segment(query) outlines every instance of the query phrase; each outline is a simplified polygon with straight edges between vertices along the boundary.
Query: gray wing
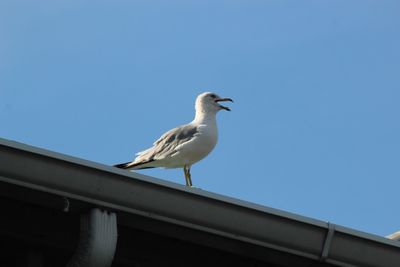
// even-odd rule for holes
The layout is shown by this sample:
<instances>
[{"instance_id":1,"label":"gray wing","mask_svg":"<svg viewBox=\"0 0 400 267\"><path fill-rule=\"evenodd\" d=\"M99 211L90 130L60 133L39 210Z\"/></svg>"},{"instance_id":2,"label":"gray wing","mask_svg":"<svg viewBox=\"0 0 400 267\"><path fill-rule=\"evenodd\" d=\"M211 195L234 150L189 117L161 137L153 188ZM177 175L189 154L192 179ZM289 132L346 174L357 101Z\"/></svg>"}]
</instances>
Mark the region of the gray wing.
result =
<instances>
[{"instance_id":1,"label":"gray wing","mask_svg":"<svg viewBox=\"0 0 400 267\"><path fill-rule=\"evenodd\" d=\"M135 161L151 161L161 159L172 155L176 152L175 148L180 145L193 139L198 133L198 127L188 124L189 125L184 125L173 129L167 132L161 136L158 140L154 142L153 147L138 153Z\"/></svg>"}]
</instances>

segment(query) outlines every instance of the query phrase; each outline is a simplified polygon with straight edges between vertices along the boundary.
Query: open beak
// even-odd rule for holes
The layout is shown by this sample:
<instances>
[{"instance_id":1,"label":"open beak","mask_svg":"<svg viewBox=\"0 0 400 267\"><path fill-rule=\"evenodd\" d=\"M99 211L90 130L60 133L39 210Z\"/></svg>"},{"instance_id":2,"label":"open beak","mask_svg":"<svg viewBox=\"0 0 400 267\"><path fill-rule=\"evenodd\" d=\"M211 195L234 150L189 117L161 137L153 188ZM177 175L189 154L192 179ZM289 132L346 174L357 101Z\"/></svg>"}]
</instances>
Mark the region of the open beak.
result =
<instances>
[{"instance_id":1,"label":"open beak","mask_svg":"<svg viewBox=\"0 0 400 267\"><path fill-rule=\"evenodd\" d=\"M232 102L234 101L230 98L218 98L220 99L216 99L215 102L224 102L228 101ZM229 107L224 107L226 106L219 105L221 109L228 110L226 111L231 111Z\"/></svg>"}]
</instances>

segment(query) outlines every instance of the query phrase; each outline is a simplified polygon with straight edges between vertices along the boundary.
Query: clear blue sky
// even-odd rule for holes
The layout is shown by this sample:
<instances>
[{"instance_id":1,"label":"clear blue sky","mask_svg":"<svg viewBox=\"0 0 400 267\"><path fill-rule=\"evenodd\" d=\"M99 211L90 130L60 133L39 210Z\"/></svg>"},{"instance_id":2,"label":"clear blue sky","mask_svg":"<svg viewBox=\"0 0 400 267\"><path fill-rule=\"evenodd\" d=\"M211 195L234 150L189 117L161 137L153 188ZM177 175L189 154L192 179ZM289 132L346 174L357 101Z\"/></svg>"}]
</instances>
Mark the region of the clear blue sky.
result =
<instances>
[{"instance_id":1,"label":"clear blue sky","mask_svg":"<svg viewBox=\"0 0 400 267\"><path fill-rule=\"evenodd\" d=\"M380 235L385 235L400 229L399 210L400 164L400 15L400 1L244 1L54 1L2 0L0 6L0 136L9 139L109 165L132 159L135 153L146 148L166 130L192 120L194 113L194 98L203 91L214 91L222 96L233 98L232 111L218 113L219 142L212 155L192 167L193 184L203 189ZM143 170L141 173L182 184L184 180L182 170Z\"/></svg>"}]
</instances>

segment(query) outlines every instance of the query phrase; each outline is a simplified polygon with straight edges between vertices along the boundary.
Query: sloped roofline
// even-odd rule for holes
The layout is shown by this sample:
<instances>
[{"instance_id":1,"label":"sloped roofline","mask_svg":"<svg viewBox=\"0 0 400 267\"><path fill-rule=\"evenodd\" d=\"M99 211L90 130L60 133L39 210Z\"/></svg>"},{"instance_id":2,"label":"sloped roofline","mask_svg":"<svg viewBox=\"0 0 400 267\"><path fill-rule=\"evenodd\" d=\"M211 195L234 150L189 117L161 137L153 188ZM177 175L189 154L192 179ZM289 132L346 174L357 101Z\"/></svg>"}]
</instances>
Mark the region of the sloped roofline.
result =
<instances>
[{"instance_id":1,"label":"sloped roofline","mask_svg":"<svg viewBox=\"0 0 400 267\"><path fill-rule=\"evenodd\" d=\"M85 202L115 210L146 217L157 220L246 243L259 247L272 249L299 256L340 266L366 266L385 267L398 266L400 262L400 243L385 238L329 223L209 192L196 188L192 188L132 172L58 153L0 138L0 182L21 186Z\"/></svg>"}]
</instances>

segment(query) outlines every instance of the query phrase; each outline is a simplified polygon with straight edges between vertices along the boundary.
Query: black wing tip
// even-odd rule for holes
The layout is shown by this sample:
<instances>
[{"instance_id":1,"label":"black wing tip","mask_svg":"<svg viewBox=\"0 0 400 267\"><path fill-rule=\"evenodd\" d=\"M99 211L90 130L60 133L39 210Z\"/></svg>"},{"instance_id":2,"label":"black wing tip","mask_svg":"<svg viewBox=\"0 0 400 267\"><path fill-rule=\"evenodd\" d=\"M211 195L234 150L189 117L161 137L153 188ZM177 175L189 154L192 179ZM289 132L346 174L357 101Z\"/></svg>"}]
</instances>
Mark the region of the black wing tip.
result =
<instances>
[{"instance_id":1,"label":"black wing tip","mask_svg":"<svg viewBox=\"0 0 400 267\"><path fill-rule=\"evenodd\" d=\"M132 162L127 162L125 163L124 163L113 165L113 167L124 169L127 169L129 164L130 163Z\"/></svg>"},{"instance_id":2,"label":"black wing tip","mask_svg":"<svg viewBox=\"0 0 400 267\"><path fill-rule=\"evenodd\" d=\"M149 160L149 161L137 163L136 164L132 164L132 162L128 162L114 165L112 166L114 167L122 169L128 169L132 168L139 169L143 169L156 168L154 167L141 167L139 166L153 161L155 160Z\"/></svg>"}]
</instances>

